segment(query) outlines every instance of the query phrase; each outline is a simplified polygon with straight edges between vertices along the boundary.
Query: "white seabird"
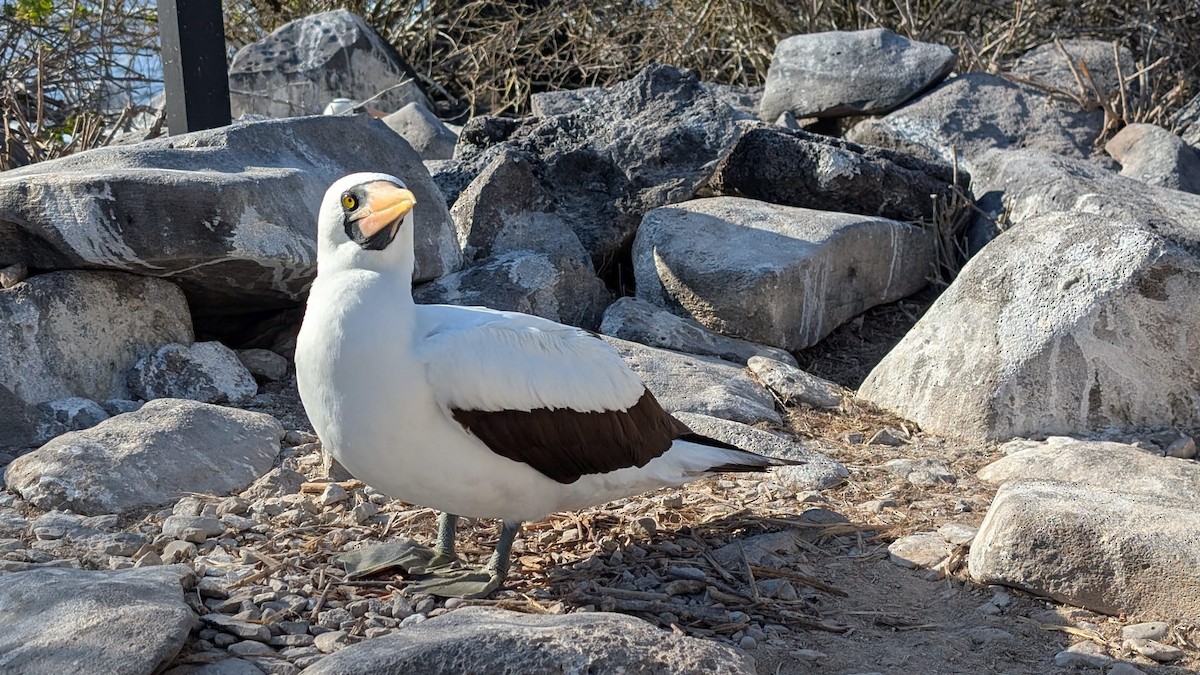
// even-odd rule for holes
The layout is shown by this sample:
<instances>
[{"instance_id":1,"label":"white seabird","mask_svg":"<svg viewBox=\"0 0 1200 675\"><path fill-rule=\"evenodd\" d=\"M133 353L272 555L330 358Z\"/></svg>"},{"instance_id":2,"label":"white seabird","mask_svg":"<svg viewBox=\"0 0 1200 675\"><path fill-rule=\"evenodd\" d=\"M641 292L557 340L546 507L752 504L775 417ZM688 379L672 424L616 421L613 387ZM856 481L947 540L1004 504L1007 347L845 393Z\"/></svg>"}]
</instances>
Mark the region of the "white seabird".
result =
<instances>
[{"instance_id":1,"label":"white seabird","mask_svg":"<svg viewBox=\"0 0 1200 675\"><path fill-rule=\"evenodd\" d=\"M453 556L455 517L496 518L503 522L501 538L487 572L501 581L507 573L510 547L521 522L693 480L718 471L755 471L792 462L764 457L694 433L667 413L613 348L589 332L530 315L473 307L415 304L410 289L414 266L413 218L414 196L398 178L384 174L358 173L340 179L329 188L319 210L318 273L311 290L295 354L299 392L312 425L328 451L351 473L392 497L441 511L438 553Z\"/></svg>"}]
</instances>

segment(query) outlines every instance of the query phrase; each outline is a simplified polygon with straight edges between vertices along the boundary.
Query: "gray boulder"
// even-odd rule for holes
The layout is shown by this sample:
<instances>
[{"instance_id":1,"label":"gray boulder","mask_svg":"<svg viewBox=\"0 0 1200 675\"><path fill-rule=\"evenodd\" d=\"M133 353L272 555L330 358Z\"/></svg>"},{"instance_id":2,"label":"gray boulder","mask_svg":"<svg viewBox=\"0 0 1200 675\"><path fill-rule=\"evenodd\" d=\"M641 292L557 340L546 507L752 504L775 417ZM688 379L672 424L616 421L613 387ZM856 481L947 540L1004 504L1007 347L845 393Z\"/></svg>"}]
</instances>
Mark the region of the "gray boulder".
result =
<instances>
[{"instance_id":1,"label":"gray boulder","mask_svg":"<svg viewBox=\"0 0 1200 675\"><path fill-rule=\"evenodd\" d=\"M669 66L653 65L571 114L517 120L483 117L473 119L464 127L456 152L459 173L478 175L502 152L513 150L532 155L531 170L549 190L554 211L578 236L598 271L606 275L632 239L644 211L690 198L707 177L709 164L724 154L739 133L734 110L714 96L691 74Z\"/></svg>"},{"instance_id":2,"label":"gray boulder","mask_svg":"<svg viewBox=\"0 0 1200 675\"><path fill-rule=\"evenodd\" d=\"M1121 78L1131 78L1137 71L1136 63L1129 49L1121 45L1115 54L1112 42L1097 40L1060 40L1059 44L1051 43L1043 44L1024 53L1011 68L1012 74L1039 86L1068 93L1097 103L1110 102L1121 92Z\"/></svg>"},{"instance_id":3,"label":"gray boulder","mask_svg":"<svg viewBox=\"0 0 1200 675\"><path fill-rule=\"evenodd\" d=\"M1031 148L1078 158L1088 157L1103 126L1103 112L1098 110L1083 111L1076 104L1057 101L1042 91L985 73L970 73L952 78L913 102L881 118L865 120L846 133L846 139L860 144L880 146L954 163L956 150L959 163L974 176L974 160L986 150L994 148Z\"/></svg>"},{"instance_id":4,"label":"gray boulder","mask_svg":"<svg viewBox=\"0 0 1200 675\"><path fill-rule=\"evenodd\" d=\"M189 346L178 344L164 345L139 361L129 373L130 390L139 398L147 400L161 398L187 399L208 403L231 403L244 402L259 393L255 379L234 351L218 342L196 342Z\"/></svg>"},{"instance_id":5,"label":"gray boulder","mask_svg":"<svg viewBox=\"0 0 1200 675\"><path fill-rule=\"evenodd\" d=\"M284 380L288 371L288 359L268 349L254 348L237 350L236 355L239 360L254 377L272 381Z\"/></svg>"},{"instance_id":6,"label":"gray boulder","mask_svg":"<svg viewBox=\"0 0 1200 675\"><path fill-rule=\"evenodd\" d=\"M429 675L457 675L461 673L578 673L621 672L661 675L680 673L711 673L715 675L754 674L753 661L734 649L709 641L675 635L631 616L600 612L576 613L565 615L534 615L487 607L465 607L407 628L399 632L346 647L305 670L307 675L398 675L417 672Z\"/></svg>"},{"instance_id":7,"label":"gray boulder","mask_svg":"<svg viewBox=\"0 0 1200 675\"><path fill-rule=\"evenodd\" d=\"M752 121L759 121L758 114L764 91L762 86L747 86L708 82L702 82L702 86L714 97L730 106L733 110L737 119Z\"/></svg>"},{"instance_id":8,"label":"gray boulder","mask_svg":"<svg viewBox=\"0 0 1200 675\"><path fill-rule=\"evenodd\" d=\"M1154 187L1107 171L1089 162L1032 150L996 150L984 154L979 160L973 174L973 185L982 205L989 210L1004 213L1009 223L1020 224L1035 217L1056 212L1071 212L1098 216L1097 220L1119 220L1134 224L1166 238L1195 254L1200 254L1200 195Z\"/></svg>"},{"instance_id":9,"label":"gray boulder","mask_svg":"<svg viewBox=\"0 0 1200 675\"><path fill-rule=\"evenodd\" d=\"M69 397L39 403L33 406L38 422L36 431L27 442L32 445L39 445L63 433L90 428L109 418L109 413L98 403L89 399L80 397Z\"/></svg>"},{"instance_id":10,"label":"gray boulder","mask_svg":"<svg viewBox=\"0 0 1200 675\"><path fill-rule=\"evenodd\" d=\"M1042 479L1085 486L1108 488L1118 487L1122 492L1168 498L1200 494L1200 463L1172 457L1165 457L1122 443L1074 439L1067 437L1052 437L1043 442L1020 440L1005 444L1001 449L1009 454L979 470L977 475L982 481L993 484L1022 479Z\"/></svg>"},{"instance_id":11,"label":"gray boulder","mask_svg":"<svg viewBox=\"0 0 1200 675\"><path fill-rule=\"evenodd\" d=\"M1193 366L1200 360L1200 259L1156 235L1127 223L1089 215L1057 213L1026 221L1001 235L965 266L959 276L893 350L871 372L859 390L860 397L915 422L928 432L979 440L1006 440L1015 436L1081 435L1113 429L1188 428L1200 425L1200 390Z\"/></svg>"},{"instance_id":12,"label":"gray boulder","mask_svg":"<svg viewBox=\"0 0 1200 675\"><path fill-rule=\"evenodd\" d=\"M106 268L171 279L183 288L195 312L217 314L290 305L299 302L315 275L317 208L326 189L335 180L355 171L382 171L401 177L416 194L417 280L432 279L459 268L461 259L445 202L415 152L381 122L363 117L312 117L237 123L227 127L153 140L124 148L100 148L0 174L0 266L18 261L40 269Z\"/></svg>"},{"instance_id":13,"label":"gray boulder","mask_svg":"<svg viewBox=\"0 0 1200 675\"><path fill-rule=\"evenodd\" d=\"M123 513L139 508L168 503L187 493L226 494L242 490L271 468L284 432L279 422L267 415L178 399L151 400L138 411L115 416L90 429L68 433L13 461L3 475L6 487L42 509L69 509L84 515Z\"/></svg>"},{"instance_id":14,"label":"gray boulder","mask_svg":"<svg viewBox=\"0 0 1200 675\"><path fill-rule=\"evenodd\" d=\"M183 585L193 573L183 565L113 571L100 571L58 568L45 568L0 575L0 613L4 618L4 630L0 630L0 675L62 675L66 673L98 672L145 675L161 671L180 651L195 623L195 614L185 602Z\"/></svg>"},{"instance_id":15,"label":"gray boulder","mask_svg":"<svg viewBox=\"0 0 1200 675\"><path fill-rule=\"evenodd\" d=\"M884 28L849 32L837 31L796 35L780 41L775 48L767 75L760 110L760 118L773 121L786 111L797 117L836 117L886 113L945 78L956 64L956 56L948 46L911 41Z\"/></svg>"},{"instance_id":16,"label":"gray boulder","mask_svg":"<svg viewBox=\"0 0 1200 675\"><path fill-rule=\"evenodd\" d=\"M969 574L980 583L1009 585L1094 611L1138 618L1181 618L1194 616L1200 601L1200 582L1194 572L1200 564L1200 540L1194 535L1200 527L1200 517L1190 505L1195 492L1180 493L1170 498L1135 495L1104 488L1038 481L1016 480L1002 484L972 544L969 559Z\"/></svg>"},{"instance_id":17,"label":"gray boulder","mask_svg":"<svg viewBox=\"0 0 1200 675\"><path fill-rule=\"evenodd\" d=\"M787 351L725 336L707 329L692 319L681 317L637 297L622 297L606 309L600 327L600 333L653 347L704 356L713 356L732 362L745 364L751 357L760 356L795 365L795 358Z\"/></svg>"},{"instance_id":18,"label":"gray boulder","mask_svg":"<svg viewBox=\"0 0 1200 675\"><path fill-rule=\"evenodd\" d=\"M182 292L173 283L124 273L83 271L62 271L33 276L8 290L0 290L0 386L28 404L75 396L93 399L130 398L125 374L138 360L165 342L191 343L193 336L188 304Z\"/></svg>"},{"instance_id":19,"label":"gray boulder","mask_svg":"<svg viewBox=\"0 0 1200 675\"><path fill-rule=\"evenodd\" d=\"M842 323L871 307L903 298L923 288L935 265L934 235L927 229L887 219L796 208L731 197L717 197L656 209L645 216L632 249L638 296L656 305L692 318L714 331L794 351L814 345Z\"/></svg>"},{"instance_id":20,"label":"gray boulder","mask_svg":"<svg viewBox=\"0 0 1200 675\"><path fill-rule=\"evenodd\" d=\"M587 106L606 97L608 91L600 87L585 87L576 89L533 93L530 98L531 113L538 117L546 117L574 113Z\"/></svg>"},{"instance_id":21,"label":"gray boulder","mask_svg":"<svg viewBox=\"0 0 1200 675\"><path fill-rule=\"evenodd\" d=\"M839 139L780 127L758 126L747 130L721 160L706 187L706 193L750 198L782 205L883 217L902 221L935 220L938 211L947 211L953 203L954 171L949 165L879 148L864 147ZM957 176L959 188L965 192L968 184L966 173Z\"/></svg>"},{"instance_id":22,"label":"gray boulder","mask_svg":"<svg viewBox=\"0 0 1200 675\"><path fill-rule=\"evenodd\" d=\"M590 329L598 327L605 307L611 302L611 294L587 264L561 257L553 259L544 254L525 251L516 251L491 258L413 289L414 300L422 304L447 304L471 306L486 306L490 308L531 314L563 323Z\"/></svg>"},{"instance_id":23,"label":"gray boulder","mask_svg":"<svg viewBox=\"0 0 1200 675\"><path fill-rule=\"evenodd\" d=\"M770 393L748 377L741 368L719 359L688 355L647 346L606 336L601 337L616 348L630 367L637 373L665 410L672 413L691 412L747 424L762 422L782 423L782 418L776 410Z\"/></svg>"},{"instance_id":24,"label":"gray boulder","mask_svg":"<svg viewBox=\"0 0 1200 675\"><path fill-rule=\"evenodd\" d=\"M1148 185L1200 194L1200 151L1188 145L1178 136L1160 127L1149 124L1131 124L1126 126L1105 144L1105 151L1121 164L1121 175L1140 181Z\"/></svg>"},{"instance_id":25,"label":"gray boulder","mask_svg":"<svg viewBox=\"0 0 1200 675\"><path fill-rule=\"evenodd\" d=\"M423 160L448 159L452 157L458 137L424 105L415 101L406 105L395 112L383 118L384 123L408 142Z\"/></svg>"},{"instance_id":26,"label":"gray boulder","mask_svg":"<svg viewBox=\"0 0 1200 675\"><path fill-rule=\"evenodd\" d=\"M678 412L673 414L696 433L728 443L749 451L768 456L805 462L799 465L780 467L771 471L769 480L795 490L821 490L841 484L849 477L849 471L845 466L821 453L810 444L802 442L795 437L752 427L742 423L691 412Z\"/></svg>"},{"instance_id":27,"label":"gray boulder","mask_svg":"<svg viewBox=\"0 0 1200 675\"><path fill-rule=\"evenodd\" d=\"M412 70L388 42L383 39L360 17L346 10L335 10L311 15L285 24L264 38L239 50L230 64L229 73L232 114L235 118L245 114L258 114L273 117L288 117L320 114L330 99L345 97L361 102L381 94L371 102L372 107L396 111L412 101L428 107L429 103L418 86Z\"/></svg>"},{"instance_id":28,"label":"gray boulder","mask_svg":"<svg viewBox=\"0 0 1200 675\"><path fill-rule=\"evenodd\" d=\"M451 211L465 260L476 261L515 251L530 251L544 254L553 259L565 258L590 267L591 257L567 222L556 211L551 187L533 171L538 159L524 152L504 150L460 193Z\"/></svg>"}]
</instances>

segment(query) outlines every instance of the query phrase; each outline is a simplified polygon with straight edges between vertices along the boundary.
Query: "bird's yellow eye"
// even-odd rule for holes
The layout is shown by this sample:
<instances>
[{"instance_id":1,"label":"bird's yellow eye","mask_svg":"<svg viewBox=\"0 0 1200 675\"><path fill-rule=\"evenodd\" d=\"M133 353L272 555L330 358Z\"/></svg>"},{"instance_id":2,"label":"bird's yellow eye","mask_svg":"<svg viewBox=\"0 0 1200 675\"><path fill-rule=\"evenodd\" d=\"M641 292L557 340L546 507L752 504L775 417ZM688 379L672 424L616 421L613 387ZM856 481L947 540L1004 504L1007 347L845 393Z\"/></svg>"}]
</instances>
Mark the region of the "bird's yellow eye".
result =
<instances>
[{"instance_id":1,"label":"bird's yellow eye","mask_svg":"<svg viewBox=\"0 0 1200 675\"><path fill-rule=\"evenodd\" d=\"M341 203L344 209L349 210L354 210L358 205L358 199L353 195L349 193L344 193L341 198Z\"/></svg>"}]
</instances>

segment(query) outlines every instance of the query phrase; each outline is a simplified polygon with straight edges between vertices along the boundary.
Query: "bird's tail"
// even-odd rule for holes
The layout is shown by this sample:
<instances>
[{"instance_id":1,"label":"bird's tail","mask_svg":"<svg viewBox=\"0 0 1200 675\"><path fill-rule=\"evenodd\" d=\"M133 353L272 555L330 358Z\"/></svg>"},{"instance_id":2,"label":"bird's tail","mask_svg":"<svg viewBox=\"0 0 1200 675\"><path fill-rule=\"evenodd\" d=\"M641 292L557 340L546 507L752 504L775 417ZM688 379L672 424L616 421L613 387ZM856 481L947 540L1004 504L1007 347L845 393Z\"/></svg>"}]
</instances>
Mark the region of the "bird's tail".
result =
<instances>
[{"instance_id":1,"label":"bird's tail","mask_svg":"<svg viewBox=\"0 0 1200 675\"><path fill-rule=\"evenodd\" d=\"M805 460L793 460L766 456L742 449L734 445L692 432L676 438L676 445L682 442L695 447L698 452L692 453L696 460L701 460L709 466L701 468L694 465L687 467L689 471L697 473L746 472L761 472L773 467L806 464Z\"/></svg>"}]
</instances>

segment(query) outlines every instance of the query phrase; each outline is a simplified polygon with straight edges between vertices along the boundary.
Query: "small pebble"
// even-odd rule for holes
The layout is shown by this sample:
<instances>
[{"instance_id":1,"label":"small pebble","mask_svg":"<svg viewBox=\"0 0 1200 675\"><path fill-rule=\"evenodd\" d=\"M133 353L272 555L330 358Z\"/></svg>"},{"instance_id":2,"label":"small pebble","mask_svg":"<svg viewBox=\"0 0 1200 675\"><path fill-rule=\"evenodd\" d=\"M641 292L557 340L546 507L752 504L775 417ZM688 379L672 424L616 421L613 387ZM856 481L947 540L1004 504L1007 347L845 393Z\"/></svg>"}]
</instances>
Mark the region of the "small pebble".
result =
<instances>
[{"instance_id":1,"label":"small pebble","mask_svg":"<svg viewBox=\"0 0 1200 675\"><path fill-rule=\"evenodd\" d=\"M240 641L236 636L225 633L217 633L211 640L215 646L224 648L237 643Z\"/></svg>"},{"instance_id":2,"label":"small pebble","mask_svg":"<svg viewBox=\"0 0 1200 675\"><path fill-rule=\"evenodd\" d=\"M328 654L343 648L349 644L348 633L340 630L338 631L333 631L316 636L314 640L314 646L322 652Z\"/></svg>"},{"instance_id":3,"label":"small pebble","mask_svg":"<svg viewBox=\"0 0 1200 675\"><path fill-rule=\"evenodd\" d=\"M401 629L409 627L427 620L427 616L417 613L419 614L413 614L402 620L399 626Z\"/></svg>"},{"instance_id":4,"label":"small pebble","mask_svg":"<svg viewBox=\"0 0 1200 675\"><path fill-rule=\"evenodd\" d=\"M1183 652L1179 648L1152 640L1135 638L1126 640L1125 646L1131 648L1138 653L1150 659L1161 663L1165 663L1177 660L1183 657Z\"/></svg>"},{"instance_id":5,"label":"small pebble","mask_svg":"<svg viewBox=\"0 0 1200 675\"><path fill-rule=\"evenodd\" d=\"M226 648L230 652L241 656L254 655L274 655L275 651L269 646L260 642L247 640L237 642L230 645Z\"/></svg>"},{"instance_id":6,"label":"small pebble","mask_svg":"<svg viewBox=\"0 0 1200 675\"><path fill-rule=\"evenodd\" d=\"M149 551L135 561L134 567L138 568L143 567L161 565L163 564L162 558L155 551Z\"/></svg>"},{"instance_id":7,"label":"small pebble","mask_svg":"<svg viewBox=\"0 0 1200 675\"><path fill-rule=\"evenodd\" d=\"M22 282L29 276L27 264L17 263L0 269L0 289L9 289Z\"/></svg>"},{"instance_id":8,"label":"small pebble","mask_svg":"<svg viewBox=\"0 0 1200 675\"><path fill-rule=\"evenodd\" d=\"M1123 627L1121 636L1125 639L1137 639L1156 640L1165 636L1169 629L1169 623L1158 621L1133 624Z\"/></svg>"},{"instance_id":9,"label":"small pebble","mask_svg":"<svg viewBox=\"0 0 1200 675\"><path fill-rule=\"evenodd\" d=\"M324 490L318 499L318 503L327 506L345 500L349 497L349 494L340 484L331 482L327 484Z\"/></svg>"},{"instance_id":10,"label":"small pebble","mask_svg":"<svg viewBox=\"0 0 1200 675\"><path fill-rule=\"evenodd\" d=\"M757 649L757 641L753 637L746 635L741 638L738 644L741 649L749 651Z\"/></svg>"},{"instance_id":11,"label":"small pebble","mask_svg":"<svg viewBox=\"0 0 1200 675\"><path fill-rule=\"evenodd\" d=\"M900 432L894 430L885 428L878 431L866 442L870 445L902 446L907 442L898 437Z\"/></svg>"},{"instance_id":12,"label":"small pebble","mask_svg":"<svg viewBox=\"0 0 1200 675\"><path fill-rule=\"evenodd\" d=\"M1194 439L1190 436L1185 435L1168 445L1165 451L1166 456L1176 458L1191 459L1197 456L1197 445Z\"/></svg>"},{"instance_id":13,"label":"small pebble","mask_svg":"<svg viewBox=\"0 0 1200 675\"><path fill-rule=\"evenodd\" d=\"M161 555L162 560L169 564L191 560L196 555L197 549L196 544L186 541L176 540L169 543L165 546Z\"/></svg>"},{"instance_id":14,"label":"small pebble","mask_svg":"<svg viewBox=\"0 0 1200 675\"><path fill-rule=\"evenodd\" d=\"M1063 668L1082 667L1102 668L1114 661L1103 647L1092 642L1088 641L1074 644L1056 654L1054 658L1055 664Z\"/></svg>"},{"instance_id":15,"label":"small pebble","mask_svg":"<svg viewBox=\"0 0 1200 675\"><path fill-rule=\"evenodd\" d=\"M1118 662L1111 667L1107 672L1106 675L1146 675L1145 672L1130 664L1122 662Z\"/></svg>"}]
</instances>

